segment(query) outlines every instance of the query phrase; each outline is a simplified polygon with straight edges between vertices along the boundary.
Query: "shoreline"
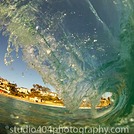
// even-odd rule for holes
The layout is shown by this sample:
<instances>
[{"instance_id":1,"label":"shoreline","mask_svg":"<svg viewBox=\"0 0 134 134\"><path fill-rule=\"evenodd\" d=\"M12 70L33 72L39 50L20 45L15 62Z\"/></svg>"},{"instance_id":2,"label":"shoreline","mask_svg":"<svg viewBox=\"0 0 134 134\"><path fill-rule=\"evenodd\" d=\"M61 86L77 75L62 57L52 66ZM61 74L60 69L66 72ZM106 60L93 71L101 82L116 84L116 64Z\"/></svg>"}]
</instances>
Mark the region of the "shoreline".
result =
<instances>
[{"instance_id":1,"label":"shoreline","mask_svg":"<svg viewBox=\"0 0 134 134\"><path fill-rule=\"evenodd\" d=\"M26 98L21 98L16 96L10 95L6 93L0 93L0 95L10 98L15 99L21 101L30 103L40 105L49 106L54 107L65 108L65 106L60 104L58 106L58 103L54 103L49 101L43 102L34 102Z\"/></svg>"},{"instance_id":2,"label":"shoreline","mask_svg":"<svg viewBox=\"0 0 134 134\"><path fill-rule=\"evenodd\" d=\"M6 93L0 93L0 95L10 98L25 102L34 104L39 105L52 107L63 108L67 108L65 106L59 103L55 103L50 101L42 102L34 102L26 98L21 98L16 96L10 95ZM85 110L83 109L88 110L86 109L91 109L91 107L79 107L80 110ZM98 109L101 109L101 107L96 107L96 111Z\"/></svg>"},{"instance_id":3,"label":"shoreline","mask_svg":"<svg viewBox=\"0 0 134 134\"><path fill-rule=\"evenodd\" d=\"M21 98L16 96L10 95L6 93L0 93L0 95L10 98L14 99L25 102L34 104L39 105L47 106L52 107L63 108L67 108L63 105L58 103L54 103L49 101L43 102L34 102L26 98ZM79 109L86 109L84 110L88 109L91 109L91 107L79 107ZM97 109L98 109L98 108L97 107Z\"/></svg>"},{"instance_id":4,"label":"shoreline","mask_svg":"<svg viewBox=\"0 0 134 134\"><path fill-rule=\"evenodd\" d=\"M0 78L0 95L2 95L6 97L10 97L10 98L34 104L42 105L52 107L66 108L66 106L64 104L63 100L59 99L58 94L50 91L50 89L41 86L37 84L33 85L33 88L31 88L31 92L29 92L27 88L20 88L15 84L10 83L9 81L2 78ZM101 98L100 102L97 103L99 104L95 106L95 110L96 109L108 108L107 107L112 104L111 103L109 96L108 98ZM91 109L91 104L86 102L86 100L83 100L81 104L78 109ZM47 98L44 98L45 97Z\"/></svg>"}]
</instances>

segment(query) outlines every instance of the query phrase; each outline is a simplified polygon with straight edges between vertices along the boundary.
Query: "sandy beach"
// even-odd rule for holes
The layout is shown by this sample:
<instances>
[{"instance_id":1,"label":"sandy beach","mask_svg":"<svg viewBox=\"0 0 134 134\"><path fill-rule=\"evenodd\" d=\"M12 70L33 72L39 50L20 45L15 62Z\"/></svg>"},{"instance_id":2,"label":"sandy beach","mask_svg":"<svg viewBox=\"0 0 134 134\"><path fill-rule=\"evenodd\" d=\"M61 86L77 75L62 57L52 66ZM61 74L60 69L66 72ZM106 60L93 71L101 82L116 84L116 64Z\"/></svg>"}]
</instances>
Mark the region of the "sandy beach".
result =
<instances>
[{"instance_id":1,"label":"sandy beach","mask_svg":"<svg viewBox=\"0 0 134 134\"><path fill-rule=\"evenodd\" d=\"M34 102L28 99L29 98L24 98L12 95L5 93L0 93L0 95L1 95L15 99L19 100L20 101L25 101L26 102L35 104L40 105L50 106L57 107L65 108L65 106L59 103L55 103L50 101L40 102Z\"/></svg>"},{"instance_id":2,"label":"sandy beach","mask_svg":"<svg viewBox=\"0 0 134 134\"><path fill-rule=\"evenodd\" d=\"M5 93L0 93L0 95L1 95L15 99L17 99L17 100L26 102L35 104L40 105L49 106L56 107L65 108L65 106L63 104L50 101L40 102L35 102L27 98L24 98L20 97ZM91 107L88 107L84 106L86 107L80 106L79 109L91 109ZM103 107L97 106L96 109L100 109Z\"/></svg>"}]
</instances>

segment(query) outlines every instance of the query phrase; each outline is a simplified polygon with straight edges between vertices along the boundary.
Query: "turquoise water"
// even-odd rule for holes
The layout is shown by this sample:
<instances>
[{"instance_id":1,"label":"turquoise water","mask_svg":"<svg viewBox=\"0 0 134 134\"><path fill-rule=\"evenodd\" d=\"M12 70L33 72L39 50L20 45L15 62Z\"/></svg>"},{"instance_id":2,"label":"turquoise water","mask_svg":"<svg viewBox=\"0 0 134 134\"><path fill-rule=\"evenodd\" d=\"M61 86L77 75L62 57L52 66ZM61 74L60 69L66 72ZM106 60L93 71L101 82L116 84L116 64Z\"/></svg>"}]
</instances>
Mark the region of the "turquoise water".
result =
<instances>
[{"instance_id":1,"label":"turquoise water","mask_svg":"<svg viewBox=\"0 0 134 134\"><path fill-rule=\"evenodd\" d=\"M85 0L81 1L75 0L45 0L22 0L4 1L2 0L0 4L0 26L4 35L9 37L9 42L6 55L5 53L5 64L8 65L12 62L12 52L15 50L17 54L21 50L23 54L23 59L29 66L37 71L42 77L45 83L48 83L54 86L61 98L63 99L67 109L74 114L65 114L63 118L63 112L60 116L55 110L51 110L48 108L48 115L46 118L46 123L50 123L57 118L62 125L65 120L77 126L96 125L100 124L111 126L128 126L133 128L134 124L134 111L133 107L134 101L133 97L134 77L133 60L134 62L134 10L134 2L131 0L113 0L109 1L103 0L99 1L95 0ZM105 109L101 110L95 110L94 107L99 101L101 97L105 92L111 92L113 105L112 105ZM85 99L92 104L92 110L77 110L83 99ZM42 114L40 117L36 115L33 119L35 122L37 117L41 124L45 119L41 120ZM38 111L42 111L43 106L42 105ZM8 109L8 104L3 106ZM18 104L22 102L14 101ZM19 105L28 105L27 103ZM51 116L54 114L58 116ZM60 111L57 107L56 110Z\"/></svg>"},{"instance_id":2,"label":"turquoise water","mask_svg":"<svg viewBox=\"0 0 134 134\"><path fill-rule=\"evenodd\" d=\"M93 133L90 129L94 128L105 127L112 128L110 127L120 128L118 127L126 128L126 131L121 132L124 133L128 133L133 134L133 113L129 114L129 116L127 117L118 118L118 121L113 123L113 121L109 120L106 124L104 117L102 118L104 119L93 119L90 117L92 113L91 113L90 109L80 109L76 111L78 112L71 112L65 108L53 107L35 104L30 103L6 97L2 95L0 95L0 130L1 134L21 133L20 132L19 130L13 131L12 128L29 128L29 132L26 134L31 133L30 128L34 128L39 129L37 128L42 127L41 132L35 131L36 130L32 131L37 134L41 133L41 134L45 133L47 134L51 133L56 134L60 134L57 132L61 132L61 134L64 132L68 132L62 130L61 128L61 131L57 131L55 130L63 127L64 129L71 127L79 129L82 128L83 132L82 130L78 132L75 131L74 133L86 134L90 133L93 134ZM22 134L23 134L27 133L23 129ZM87 128L87 131L84 131L85 126ZM94 134L95 133L99 134L95 130ZM101 134L105 133L101 131L100 131ZM97 110L100 112L103 110ZM70 132L67 133L71 134L71 130ZM120 132L118 129L118 133ZM89 128L90 131L88 131Z\"/></svg>"}]
</instances>

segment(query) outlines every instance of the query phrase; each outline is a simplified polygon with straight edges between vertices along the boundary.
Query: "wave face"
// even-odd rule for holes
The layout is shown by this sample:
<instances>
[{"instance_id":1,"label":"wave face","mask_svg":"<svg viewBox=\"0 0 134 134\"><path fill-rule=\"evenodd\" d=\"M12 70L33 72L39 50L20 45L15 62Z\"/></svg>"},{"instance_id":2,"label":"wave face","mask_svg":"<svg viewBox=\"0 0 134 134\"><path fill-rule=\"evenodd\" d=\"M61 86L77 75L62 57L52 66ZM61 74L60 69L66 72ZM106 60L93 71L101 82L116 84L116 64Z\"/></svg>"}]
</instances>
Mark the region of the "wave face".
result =
<instances>
[{"instance_id":1,"label":"wave face","mask_svg":"<svg viewBox=\"0 0 134 134\"><path fill-rule=\"evenodd\" d=\"M134 53L134 37L133 39L134 31L134 2L131 0L112 0L108 1L104 0L99 1L95 0L84 0L80 1L76 0L26 0L14 0L10 1L2 0L0 4L0 26L4 35L8 35L9 38L7 52L5 55L5 64L9 64L13 61L12 54L15 50L17 54L20 48L23 54L23 58L31 68L39 72L45 83L48 83L55 87L61 98L63 98L66 107L72 111L76 111L84 98L88 101L92 103L92 113L91 117L98 118L106 122L111 122L123 115L130 116L126 113L132 113L132 107L133 101L132 97L134 94L132 89L134 82L134 73L133 69ZM106 92L112 92L113 105L106 109L100 111L93 108L97 105L101 97Z\"/></svg>"}]
</instances>

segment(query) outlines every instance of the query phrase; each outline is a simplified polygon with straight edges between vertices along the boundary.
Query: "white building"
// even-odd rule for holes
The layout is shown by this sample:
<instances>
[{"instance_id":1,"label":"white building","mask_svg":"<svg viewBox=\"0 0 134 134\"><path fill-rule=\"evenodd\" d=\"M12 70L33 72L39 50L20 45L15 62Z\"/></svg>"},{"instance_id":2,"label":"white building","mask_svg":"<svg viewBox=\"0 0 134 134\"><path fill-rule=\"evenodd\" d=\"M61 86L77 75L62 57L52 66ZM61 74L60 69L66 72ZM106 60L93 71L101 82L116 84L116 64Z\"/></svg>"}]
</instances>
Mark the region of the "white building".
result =
<instances>
[{"instance_id":1,"label":"white building","mask_svg":"<svg viewBox=\"0 0 134 134\"><path fill-rule=\"evenodd\" d=\"M29 99L34 102L42 102L40 98L36 97L30 97Z\"/></svg>"},{"instance_id":2,"label":"white building","mask_svg":"<svg viewBox=\"0 0 134 134\"><path fill-rule=\"evenodd\" d=\"M30 91L27 90L29 89L22 87L18 88L17 87L17 91L18 91L22 93L29 94Z\"/></svg>"}]
</instances>

